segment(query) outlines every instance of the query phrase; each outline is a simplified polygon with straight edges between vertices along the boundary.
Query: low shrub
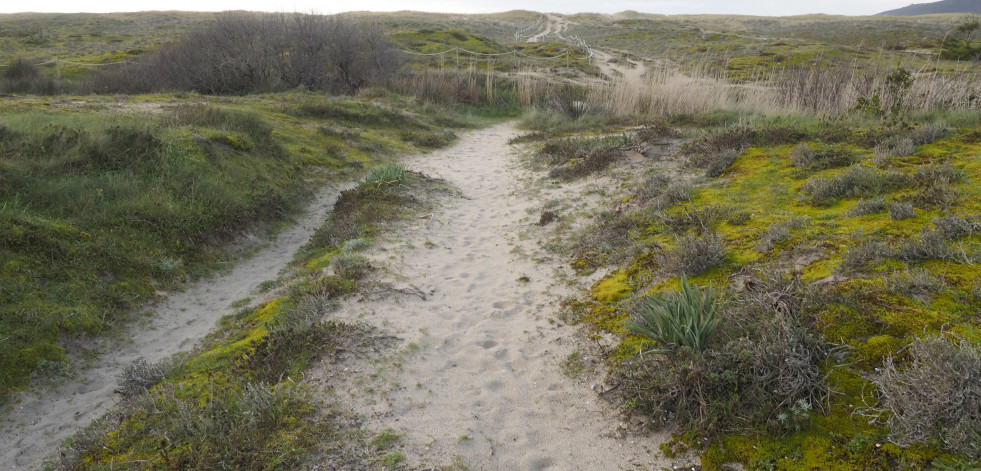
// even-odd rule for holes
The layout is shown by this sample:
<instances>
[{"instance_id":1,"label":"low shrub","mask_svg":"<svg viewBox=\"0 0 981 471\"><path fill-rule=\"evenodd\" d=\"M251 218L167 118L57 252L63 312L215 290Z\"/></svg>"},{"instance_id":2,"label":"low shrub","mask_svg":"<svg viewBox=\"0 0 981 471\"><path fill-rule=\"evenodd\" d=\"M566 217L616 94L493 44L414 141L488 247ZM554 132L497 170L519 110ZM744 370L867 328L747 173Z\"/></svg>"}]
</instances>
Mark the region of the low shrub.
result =
<instances>
[{"instance_id":1,"label":"low shrub","mask_svg":"<svg viewBox=\"0 0 981 471\"><path fill-rule=\"evenodd\" d=\"M857 155L846 147L842 145L822 145L812 146L808 144L800 144L790 151L790 155L793 165L799 168L810 170L823 170L851 165L857 160Z\"/></svg>"},{"instance_id":2,"label":"low shrub","mask_svg":"<svg viewBox=\"0 0 981 471\"><path fill-rule=\"evenodd\" d=\"M808 296L798 279L780 278L755 279L749 290L729 302L731 306L715 329L712 340L700 353L688 348L678 348L666 354L640 354L618 365L611 376L619 385L617 396L654 420L650 422L656 427L680 426L682 433L693 432L709 437L720 433L753 430L763 427L775 434L797 431L806 426L812 412L822 410L830 391L821 367L832 350L805 320L804 306L808 305Z\"/></svg>"},{"instance_id":3,"label":"low shrub","mask_svg":"<svg viewBox=\"0 0 981 471\"><path fill-rule=\"evenodd\" d=\"M692 195L694 191L694 186L690 181L682 180L677 180L669 183L660 197L659 207L667 207L679 203L691 200Z\"/></svg>"},{"instance_id":4,"label":"low shrub","mask_svg":"<svg viewBox=\"0 0 981 471\"><path fill-rule=\"evenodd\" d=\"M840 175L828 178L824 177L813 178L804 184L802 191L811 203L817 205L829 205L842 198L869 197L875 196L902 188L909 184L910 178L904 174L892 171L881 171L874 168L856 164Z\"/></svg>"},{"instance_id":5,"label":"low shrub","mask_svg":"<svg viewBox=\"0 0 981 471\"><path fill-rule=\"evenodd\" d=\"M872 268L884 259L889 257L892 253L888 245L881 241L865 241L854 245L850 245L842 254L842 258L838 263L837 271L844 274L867 271Z\"/></svg>"},{"instance_id":6,"label":"low shrub","mask_svg":"<svg viewBox=\"0 0 981 471\"><path fill-rule=\"evenodd\" d=\"M932 221L936 230L940 232L945 239L950 240L955 240L976 234L981 233L981 221L977 216L972 217L952 215L938 217Z\"/></svg>"},{"instance_id":7,"label":"low shrub","mask_svg":"<svg viewBox=\"0 0 981 471\"><path fill-rule=\"evenodd\" d=\"M915 154L915 145L913 139L909 138L894 137L881 142L874 147L873 152L873 159L877 162L881 162L890 157L905 157Z\"/></svg>"},{"instance_id":8,"label":"low shrub","mask_svg":"<svg viewBox=\"0 0 981 471\"><path fill-rule=\"evenodd\" d=\"M913 204L905 202L891 202L888 206L890 217L893 220L900 220L909 219L915 217L915 212Z\"/></svg>"},{"instance_id":9,"label":"low shrub","mask_svg":"<svg viewBox=\"0 0 981 471\"><path fill-rule=\"evenodd\" d=\"M59 93L59 87L55 80L46 75L32 63L26 59L17 59L8 64L3 70L3 73L0 77L0 93L11 93L30 94L51 95Z\"/></svg>"},{"instance_id":10,"label":"low shrub","mask_svg":"<svg viewBox=\"0 0 981 471\"><path fill-rule=\"evenodd\" d=\"M880 393L879 418L889 429L889 436L892 441L903 446L919 443L939 443L945 449L966 455L975 460L981 458L981 347L963 338L954 340L944 336L929 336L913 342L909 347L907 362L900 362L892 356L886 359L879 375L872 378Z\"/></svg>"},{"instance_id":11,"label":"low shrub","mask_svg":"<svg viewBox=\"0 0 981 471\"><path fill-rule=\"evenodd\" d=\"M641 202L646 202L659 197L665 192L667 187L671 183L671 179L665 175L661 174L652 174L645 179L644 182L639 185L635 195L636 199Z\"/></svg>"},{"instance_id":12,"label":"low shrub","mask_svg":"<svg viewBox=\"0 0 981 471\"><path fill-rule=\"evenodd\" d=\"M712 205L706 205L695 207L686 204L680 211L674 211L662 215L658 212L658 216L664 226L669 230L677 234L683 234L691 230L698 234L704 233L716 222L724 219L728 216L729 210L727 207Z\"/></svg>"},{"instance_id":13,"label":"low shrub","mask_svg":"<svg viewBox=\"0 0 981 471\"><path fill-rule=\"evenodd\" d=\"M335 256L331 259L331 265L336 275L349 279L356 280L360 280L370 272L372 267L368 260L365 256L358 254L346 253L342 253Z\"/></svg>"},{"instance_id":14,"label":"low shrub","mask_svg":"<svg viewBox=\"0 0 981 471\"><path fill-rule=\"evenodd\" d=\"M776 245L791 239L791 230L800 229L809 223L808 219L794 216L786 220L772 224L766 232L761 235L756 247L759 252L768 252Z\"/></svg>"},{"instance_id":15,"label":"low shrub","mask_svg":"<svg viewBox=\"0 0 981 471\"><path fill-rule=\"evenodd\" d=\"M115 392L121 395L123 399L129 399L140 395L161 382L164 378L167 372L172 366L169 362L164 362L153 364L141 359L126 367L122 375L118 386Z\"/></svg>"},{"instance_id":16,"label":"low shrub","mask_svg":"<svg viewBox=\"0 0 981 471\"><path fill-rule=\"evenodd\" d=\"M929 144L944 138L951 132L950 128L945 121L937 121L936 122L924 124L918 127L913 133L912 140L918 145Z\"/></svg>"},{"instance_id":17,"label":"low shrub","mask_svg":"<svg viewBox=\"0 0 981 471\"><path fill-rule=\"evenodd\" d=\"M741 152L736 149L728 148L707 154L698 154L690 158L689 163L693 167L705 169L705 176L712 178L722 175L735 161Z\"/></svg>"},{"instance_id":18,"label":"low shrub","mask_svg":"<svg viewBox=\"0 0 981 471\"><path fill-rule=\"evenodd\" d=\"M901 260L909 262L918 262L935 259L949 259L954 256L954 252L948 245L948 241L943 232L935 229L924 229L914 238L909 238L900 243L896 248L894 252L894 256Z\"/></svg>"},{"instance_id":19,"label":"low shrub","mask_svg":"<svg viewBox=\"0 0 981 471\"><path fill-rule=\"evenodd\" d=\"M870 199L860 199L847 213L848 216L860 216L874 214L883 212L889 209L890 205L886 203L884 199L880 198L874 198Z\"/></svg>"},{"instance_id":20,"label":"low shrub","mask_svg":"<svg viewBox=\"0 0 981 471\"><path fill-rule=\"evenodd\" d=\"M727 252L722 242L722 237L716 233L708 233L700 236L692 235L679 238L677 247L665 255L663 265L669 272L681 275L697 276L714 267L720 266L726 262Z\"/></svg>"}]
</instances>

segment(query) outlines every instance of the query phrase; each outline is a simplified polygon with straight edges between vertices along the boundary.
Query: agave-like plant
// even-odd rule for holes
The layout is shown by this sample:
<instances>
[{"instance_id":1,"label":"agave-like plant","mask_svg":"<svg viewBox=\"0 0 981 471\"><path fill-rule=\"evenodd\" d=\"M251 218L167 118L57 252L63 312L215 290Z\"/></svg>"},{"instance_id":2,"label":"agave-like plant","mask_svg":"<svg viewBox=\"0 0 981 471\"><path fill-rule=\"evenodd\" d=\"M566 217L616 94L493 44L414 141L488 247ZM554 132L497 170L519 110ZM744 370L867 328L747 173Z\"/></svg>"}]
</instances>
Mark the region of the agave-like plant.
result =
<instances>
[{"instance_id":1,"label":"agave-like plant","mask_svg":"<svg viewBox=\"0 0 981 471\"><path fill-rule=\"evenodd\" d=\"M682 276L680 290L672 292L647 296L631 314L631 318L626 323L626 328L632 332L675 348L687 347L696 352L701 352L721 320L720 314L725 305L718 293L710 286L703 288L694 283L689 283L686 276Z\"/></svg>"},{"instance_id":2,"label":"agave-like plant","mask_svg":"<svg viewBox=\"0 0 981 471\"><path fill-rule=\"evenodd\" d=\"M405 167L397 164L388 164L372 170L365 180L368 183L380 188L384 186L400 183L404 180L406 171Z\"/></svg>"}]
</instances>

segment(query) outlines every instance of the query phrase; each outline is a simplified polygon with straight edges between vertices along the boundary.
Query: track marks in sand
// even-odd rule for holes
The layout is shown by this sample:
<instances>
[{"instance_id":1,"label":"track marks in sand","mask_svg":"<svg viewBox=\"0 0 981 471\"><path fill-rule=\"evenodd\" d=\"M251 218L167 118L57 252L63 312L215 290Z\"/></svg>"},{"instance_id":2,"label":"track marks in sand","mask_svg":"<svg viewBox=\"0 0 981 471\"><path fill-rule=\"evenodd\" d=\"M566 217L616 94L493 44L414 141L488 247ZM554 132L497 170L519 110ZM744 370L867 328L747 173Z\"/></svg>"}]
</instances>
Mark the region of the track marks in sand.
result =
<instances>
[{"instance_id":1,"label":"track marks in sand","mask_svg":"<svg viewBox=\"0 0 981 471\"><path fill-rule=\"evenodd\" d=\"M542 206L541 196L530 191L518 180L526 180L515 150L506 142L517 133L509 123L465 134L456 146L405 161L409 167L445 180L461 189L462 197L450 199L433 215L431 224L423 220L387 236L390 240L369 254L377 265L386 267L383 281L434 293L424 299L417 296L392 296L346 303L337 316L380 326L403 340L403 349L381 359L367 359L351 368L349 377L319 375L316 369L307 376L312 385L322 385L325 394L348 405L365 418L369 429L376 431L392 428L403 434L399 444L410 466L439 466L457 462L472 469L509 470L633 469L658 464L656 439L632 437L621 428L615 408L599 399L589 386L564 377L559 363L573 351L576 330L550 322L559 308L557 299L577 292L555 278L561 265L535 261L528 255L540 250L533 239L518 236L534 226L530 214Z\"/></svg>"}]
</instances>

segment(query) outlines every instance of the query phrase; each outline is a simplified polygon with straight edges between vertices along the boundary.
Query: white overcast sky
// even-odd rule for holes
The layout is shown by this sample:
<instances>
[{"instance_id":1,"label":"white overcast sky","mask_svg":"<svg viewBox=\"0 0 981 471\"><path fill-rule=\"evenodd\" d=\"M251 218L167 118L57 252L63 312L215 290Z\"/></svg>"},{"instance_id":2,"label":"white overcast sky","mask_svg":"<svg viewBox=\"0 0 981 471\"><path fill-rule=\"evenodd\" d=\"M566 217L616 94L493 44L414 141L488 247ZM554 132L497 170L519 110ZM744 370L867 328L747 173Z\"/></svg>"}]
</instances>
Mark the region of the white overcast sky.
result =
<instances>
[{"instance_id":1,"label":"white overcast sky","mask_svg":"<svg viewBox=\"0 0 981 471\"><path fill-rule=\"evenodd\" d=\"M307 0L44 0L23 1L1 0L0 13L29 12L107 12L161 10L205 11L246 10L284 12L313 12L326 14L357 10L372 11L387 11L410 10L455 13L489 13L520 9L560 13L594 12L599 13L614 13L626 10L663 14L736 14L777 16L816 13L847 15L868 15L909 5L910 0L702 0L685 1L681 0L435 0L410 1L384 0L331 0L325 1Z\"/></svg>"}]
</instances>

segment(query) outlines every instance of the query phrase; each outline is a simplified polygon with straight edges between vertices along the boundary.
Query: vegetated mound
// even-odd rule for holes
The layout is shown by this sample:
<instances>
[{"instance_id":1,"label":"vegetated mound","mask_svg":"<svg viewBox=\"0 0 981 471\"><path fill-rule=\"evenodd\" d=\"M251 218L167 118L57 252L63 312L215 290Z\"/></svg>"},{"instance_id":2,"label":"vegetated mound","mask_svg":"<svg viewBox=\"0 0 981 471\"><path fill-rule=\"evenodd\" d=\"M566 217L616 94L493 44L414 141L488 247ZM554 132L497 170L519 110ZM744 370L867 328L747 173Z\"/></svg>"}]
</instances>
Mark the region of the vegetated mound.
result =
<instances>
[{"instance_id":1,"label":"vegetated mound","mask_svg":"<svg viewBox=\"0 0 981 471\"><path fill-rule=\"evenodd\" d=\"M936 2L919 4L914 3L902 8L887 11L876 14L878 15L903 16L911 16L933 14L958 13L981 13L981 2L974 0L944 0Z\"/></svg>"}]
</instances>

